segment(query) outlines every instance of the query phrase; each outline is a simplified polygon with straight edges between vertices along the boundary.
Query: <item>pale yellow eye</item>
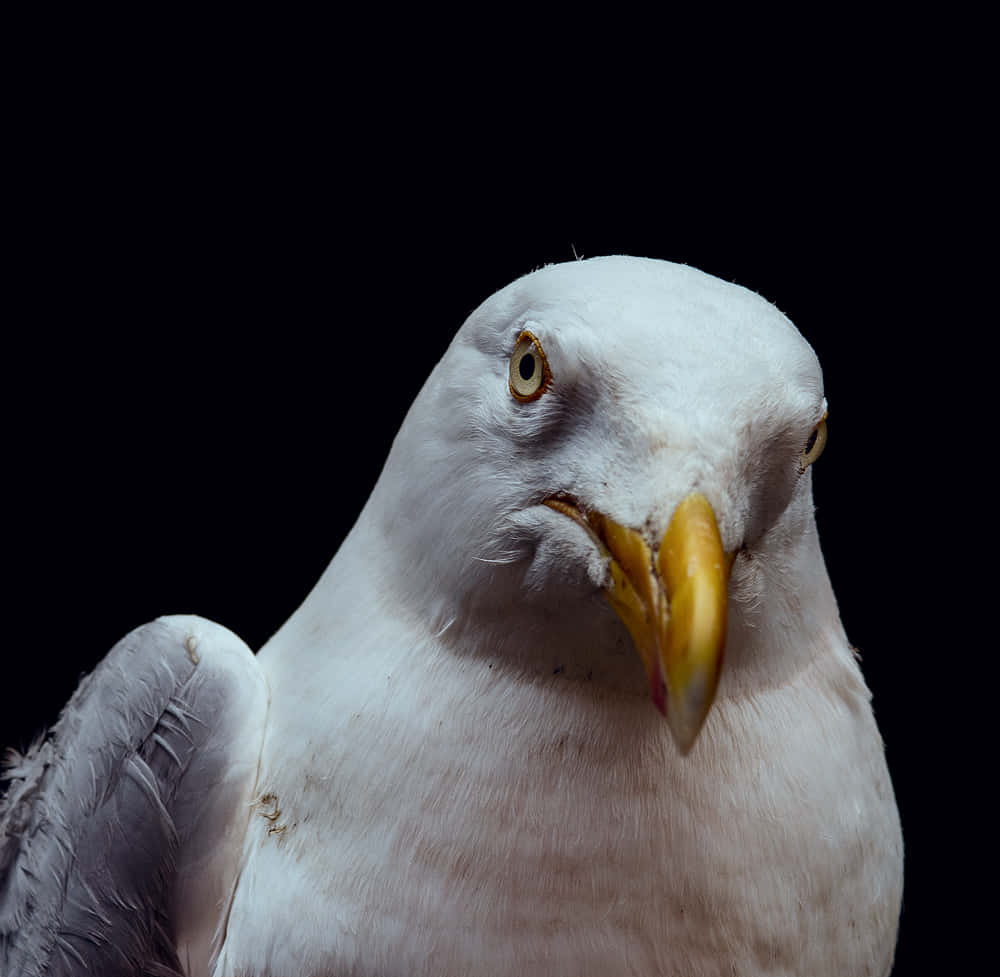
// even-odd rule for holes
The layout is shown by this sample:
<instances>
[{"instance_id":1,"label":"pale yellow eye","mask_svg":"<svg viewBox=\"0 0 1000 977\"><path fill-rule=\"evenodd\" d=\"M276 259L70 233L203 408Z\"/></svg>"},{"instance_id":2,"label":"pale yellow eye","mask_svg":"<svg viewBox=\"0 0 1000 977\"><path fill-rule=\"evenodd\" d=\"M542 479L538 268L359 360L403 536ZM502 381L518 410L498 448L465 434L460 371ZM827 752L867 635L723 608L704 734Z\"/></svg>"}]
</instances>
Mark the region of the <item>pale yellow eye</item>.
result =
<instances>
[{"instance_id":1,"label":"pale yellow eye","mask_svg":"<svg viewBox=\"0 0 1000 977\"><path fill-rule=\"evenodd\" d=\"M813 430L806 444L800 459L800 467L803 471L817 460L823 451L827 440L827 428L826 421L827 413L823 417Z\"/></svg>"},{"instance_id":2,"label":"pale yellow eye","mask_svg":"<svg viewBox=\"0 0 1000 977\"><path fill-rule=\"evenodd\" d=\"M530 332L524 331L518 338L510 363L509 374L509 388L514 397L521 401L531 401L542 395L551 383L551 375L545 355L538 340Z\"/></svg>"}]
</instances>

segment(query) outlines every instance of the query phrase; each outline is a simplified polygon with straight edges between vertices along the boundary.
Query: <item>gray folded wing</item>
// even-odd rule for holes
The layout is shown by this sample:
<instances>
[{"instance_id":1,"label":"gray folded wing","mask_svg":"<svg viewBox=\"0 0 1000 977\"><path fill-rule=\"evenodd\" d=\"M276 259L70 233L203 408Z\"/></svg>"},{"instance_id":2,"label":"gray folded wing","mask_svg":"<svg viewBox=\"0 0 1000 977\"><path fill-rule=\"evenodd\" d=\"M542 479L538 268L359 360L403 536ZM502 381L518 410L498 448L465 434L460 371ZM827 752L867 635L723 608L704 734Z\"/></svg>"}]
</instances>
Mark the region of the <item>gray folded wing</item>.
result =
<instances>
[{"instance_id":1,"label":"gray folded wing","mask_svg":"<svg viewBox=\"0 0 1000 977\"><path fill-rule=\"evenodd\" d=\"M195 616L160 618L126 635L79 686L47 740L9 762L7 795L0 801L0 973L14 975L69 974L134 975L207 974L224 931L226 913L238 873L267 711L267 688L251 652L233 633Z\"/></svg>"}]
</instances>

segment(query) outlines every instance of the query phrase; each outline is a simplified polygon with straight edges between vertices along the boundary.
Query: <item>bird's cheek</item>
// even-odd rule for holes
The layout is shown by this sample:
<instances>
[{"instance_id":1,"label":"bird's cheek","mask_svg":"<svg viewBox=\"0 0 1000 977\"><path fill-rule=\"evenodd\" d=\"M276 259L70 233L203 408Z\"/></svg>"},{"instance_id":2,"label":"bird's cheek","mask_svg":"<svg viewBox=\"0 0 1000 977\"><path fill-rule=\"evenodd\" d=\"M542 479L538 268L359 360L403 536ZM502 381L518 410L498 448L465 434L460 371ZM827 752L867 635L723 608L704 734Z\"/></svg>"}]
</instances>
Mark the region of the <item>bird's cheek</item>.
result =
<instances>
[{"instance_id":1,"label":"bird's cheek","mask_svg":"<svg viewBox=\"0 0 1000 977\"><path fill-rule=\"evenodd\" d=\"M608 559L578 533L562 531L540 533L535 539L532 553L525 572L524 587L530 593L546 593L551 597L555 591L578 594L601 590L608 580Z\"/></svg>"}]
</instances>

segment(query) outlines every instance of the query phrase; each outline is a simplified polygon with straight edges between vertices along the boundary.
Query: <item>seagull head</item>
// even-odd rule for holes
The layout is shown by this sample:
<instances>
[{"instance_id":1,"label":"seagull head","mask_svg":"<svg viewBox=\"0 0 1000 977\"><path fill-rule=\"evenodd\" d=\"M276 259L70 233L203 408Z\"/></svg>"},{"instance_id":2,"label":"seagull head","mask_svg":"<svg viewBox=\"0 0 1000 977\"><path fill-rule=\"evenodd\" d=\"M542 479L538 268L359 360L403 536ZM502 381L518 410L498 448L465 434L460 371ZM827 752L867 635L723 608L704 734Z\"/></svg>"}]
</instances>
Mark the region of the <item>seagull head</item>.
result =
<instances>
[{"instance_id":1,"label":"seagull head","mask_svg":"<svg viewBox=\"0 0 1000 977\"><path fill-rule=\"evenodd\" d=\"M664 715L681 753L691 750L712 708L723 673L774 678L793 659L809 624L803 594L814 588L824 609L836 614L815 537L809 468L825 442L826 405L818 359L790 321L759 295L689 267L651 259L607 257L547 266L508 285L474 310L425 384L397 437L370 505L395 553L394 585L399 599L436 631L476 650L528 672L592 681L644 696Z\"/></svg>"}]
</instances>

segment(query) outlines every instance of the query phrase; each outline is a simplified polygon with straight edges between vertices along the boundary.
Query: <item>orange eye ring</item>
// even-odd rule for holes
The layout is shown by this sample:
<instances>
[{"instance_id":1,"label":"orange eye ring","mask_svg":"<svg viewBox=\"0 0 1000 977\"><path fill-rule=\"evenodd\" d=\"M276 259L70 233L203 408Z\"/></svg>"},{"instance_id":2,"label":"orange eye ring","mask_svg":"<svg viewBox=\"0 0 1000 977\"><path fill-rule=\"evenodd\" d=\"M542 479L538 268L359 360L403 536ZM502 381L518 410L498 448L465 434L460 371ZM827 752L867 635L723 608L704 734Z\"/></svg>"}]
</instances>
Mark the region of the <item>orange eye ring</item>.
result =
<instances>
[{"instance_id":1,"label":"orange eye ring","mask_svg":"<svg viewBox=\"0 0 1000 977\"><path fill-rule=\"evenodd\" d=\"M552 376L545 354L537 338L531 332L523 331L518 338L510 361L509 374L509 388L512 395L521 402L530 402L540 397L550 387Z\"/></svg>"}]
</instances>

